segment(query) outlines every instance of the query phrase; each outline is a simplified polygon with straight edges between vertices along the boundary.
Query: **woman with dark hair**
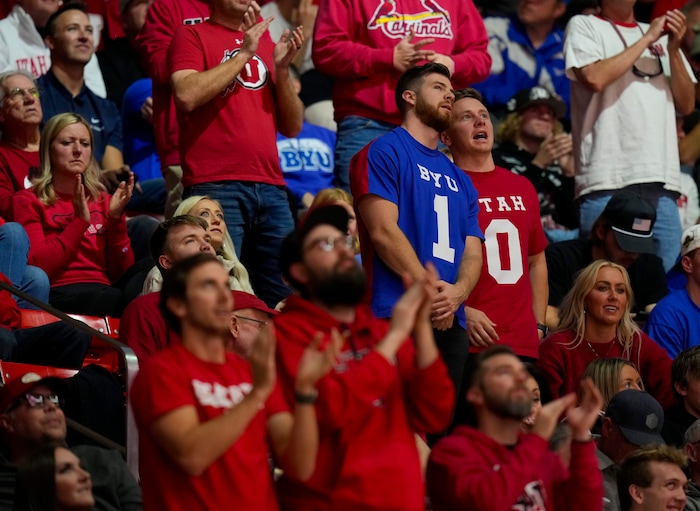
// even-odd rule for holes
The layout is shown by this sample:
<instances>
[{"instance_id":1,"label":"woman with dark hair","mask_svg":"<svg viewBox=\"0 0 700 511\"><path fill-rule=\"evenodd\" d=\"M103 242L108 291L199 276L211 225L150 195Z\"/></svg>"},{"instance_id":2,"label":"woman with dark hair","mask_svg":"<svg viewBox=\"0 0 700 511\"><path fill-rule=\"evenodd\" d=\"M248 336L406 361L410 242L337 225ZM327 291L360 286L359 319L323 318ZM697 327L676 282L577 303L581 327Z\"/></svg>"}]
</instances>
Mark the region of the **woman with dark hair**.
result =
<instances>
[{"instance_id":1,"label":"woman with dark hair","mask_svg":"<svg viewBox=\"0 0 700 511\"><path fill-rule=\"evenodd\" d=\"M15 493L15 511L91 511L95 505L90 474L82 468L80 461L63 443L51 443L37 450L18 466Z\"/></svg>"},{"instance_id":2,"label":"woman with dark hair","mask_svg":"<svg viewBox=\"0 0 700 511\"><path fill-rule=\"evenodd\" d=\"M596 260L581 271L560 307L560 321L557 332L547 337L540 345L538 365L547 378L554 399L577 390L586 366L595 359L610 358L623 358L631 361L637 368L650 393L666 408L676 402L671 390L670 379L672 361L663 349L641 331L631 317L630 310L633 299L629 278L624 267L606 260Z\"/></svg>"},{"instance_id":3,"label":"woman with dark hair","mask_svg":"<svg viewBox=\"0 0 700 511\"><path fill-rule=\"evenodd\" d=\"M32 188L17 192L13 197L14 219L25 227L30 241L29 262L43 269L48 276L51 285L49 302L59 309L71 313L119 317L124 306L121 290L112 286L135 261L126 229L125 208L133 191L134 179L131 173L127 182L122 182L112 196L108 194L99 180L99 168L93 156L94 137L90 126L84 118L74 113L64 113L53 117L45 124L40 141L40 173L32 182Z\"/></svg>"}]
</instances>

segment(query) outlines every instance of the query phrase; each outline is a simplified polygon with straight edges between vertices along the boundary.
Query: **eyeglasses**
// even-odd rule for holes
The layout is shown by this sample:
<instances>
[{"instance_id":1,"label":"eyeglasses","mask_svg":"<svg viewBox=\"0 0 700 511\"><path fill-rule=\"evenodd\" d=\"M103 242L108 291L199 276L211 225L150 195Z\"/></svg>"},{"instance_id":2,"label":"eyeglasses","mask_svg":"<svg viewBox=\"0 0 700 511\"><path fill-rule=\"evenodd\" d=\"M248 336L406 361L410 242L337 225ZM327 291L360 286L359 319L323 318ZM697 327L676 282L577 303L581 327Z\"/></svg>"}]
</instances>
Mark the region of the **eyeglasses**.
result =
<instances>
[{"instance_id":1,"label":"eyeglasses","mask_svg":"<svg viewBox=\"0 0 700 511\"><path fill-rule=\"evenodd\" d=\"M63 398L55 394L51 394L47 395L34 393L27 393L20 396L8 407L6 414L19 407L25 401L30 408L44 408L46 404L50 403L57 407L62 408L65 403Z\"/></svg>"},{"instance_id":2,"label":"eyeglasses","mask_svg":"<svg viewBox=\"0 0 700 511\"><path fill-rule=\"evenodd\" d=\"M650 47L650 51L655 55L657 62L658 66L658 70L652 73L648 73L640 69L633 63L632 69L632 73L636 76L640 78L648 79L653 78L662 74L663 70L661 59L658 53L654 51ZM626 41L613 21L607 18L605 18L611 25L614 29L626 49L629 48ZM637 26L644 37L644 32L637 22Z\"/></svg>"},{"instance_id":3,"label":"eyeglasses","mask_svg":"<svg viewBox=\"0 0 700 511\"><path fill-rule=\"evenodd\" d=\"M345 236L341 236L336 238L332 237L323 238L314 240L307 248L307 250L318 247L325 252L330 252L335 249L336 245L343 246L349 250L353 250L355 245L355 238L349 234Z\"/></svg>"},{"instance_id":4,"label":"eyeglasses","mask_svg":"<svg viewBox=\"0 0 700 511\"><path fill-rule=\"evenodd\" d=\"M36 99L39 98L39 90L35 87L28 88L26 89L18 87L10 89L7 93L7 97L10 101L15 102L25 97L25 95L29 95L31 97Z\"/></svg>"},{"instance_id":5,"label":"eyeglasses","mask_svg":"<svg viewBox=\"0 0 700 511\"><path fill-rule=\"evenodd\" d=\"M246 320L255 323L259 329L261 329L267 325L268 321L259 320L257 319L244 316L236 315L234 314L235 317L242 320Z\"/></svg>"}]
</instances>

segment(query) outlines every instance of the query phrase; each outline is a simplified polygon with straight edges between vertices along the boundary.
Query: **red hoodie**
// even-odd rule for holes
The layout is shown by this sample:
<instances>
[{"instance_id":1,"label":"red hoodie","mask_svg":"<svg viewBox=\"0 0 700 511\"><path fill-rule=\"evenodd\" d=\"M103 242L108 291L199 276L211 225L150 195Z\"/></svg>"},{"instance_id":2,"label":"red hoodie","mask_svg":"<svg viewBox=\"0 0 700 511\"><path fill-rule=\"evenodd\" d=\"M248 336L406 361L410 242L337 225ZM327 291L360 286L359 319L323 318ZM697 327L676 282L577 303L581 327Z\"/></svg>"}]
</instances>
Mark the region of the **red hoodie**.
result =
<instances>
[{"instance_id":1,"label":"red hoodie","mask_svg":"<svg viewBox=\"0 0 700 511\"><path fill-rule=\"evenodd\" d=\"M598 511L602 509L604 493L602 475L598 468L594 442L572 442L570 468L565 468L558 455L548 450L548 442L534 434L521 434L516 447L502 445L479 431L468 426L460 426L449 436L438 442L433 448L427 469L426 478L429 494L434 511L468 510L473 511L554 511Z\"/></svg>"},{"instance_id":2,"label":"red hoodie","mask_svg":"<svg viewBox=\"0 0 700 511\"><path fill-rule=\"evenodd\" d=\"M471 0L334 0L320 2L313 41L312 58L317 69L335 78L333 97L335 118L338 122L347 116L355 115L400 125L401 119L395 100L395 89L400 73L393 66L393 48L413 29L415 34L414 42L433 37L436 41L423 48L452 57L456 66L451 85L456 89L486 80L490 72L491 59L487 49L488 39L483 21Z\"/></svg>"},{"instance_id":3,"label":"red hoodie","mask_svg":"<svg viewBox=\"0 0 700 511\"><path fill-rule=\"evenodd\" d=\"M306 483L300 483L284 477L278 483L281 509L312 511L322 510L345 511L361 509L424 511L424 486L413 432L437 432L445 429L450 422L454 398L454 390L441 357L424 369L417 369L413 344L409 339L400 348L395 366L374 350L390 328L388 322L374 318L367 306L357 306L355 323L346 326L313 304L297 296L290 296L280 315L274 319L278 341L277 350L280 385L289 404L293 407L294 399L293 392L297 366L304 350L316 332L329 333L333 328L350 333L331 373L319 381L316 409L319 424L320 442L315 473Z\"/></svg>"}]
</instances>

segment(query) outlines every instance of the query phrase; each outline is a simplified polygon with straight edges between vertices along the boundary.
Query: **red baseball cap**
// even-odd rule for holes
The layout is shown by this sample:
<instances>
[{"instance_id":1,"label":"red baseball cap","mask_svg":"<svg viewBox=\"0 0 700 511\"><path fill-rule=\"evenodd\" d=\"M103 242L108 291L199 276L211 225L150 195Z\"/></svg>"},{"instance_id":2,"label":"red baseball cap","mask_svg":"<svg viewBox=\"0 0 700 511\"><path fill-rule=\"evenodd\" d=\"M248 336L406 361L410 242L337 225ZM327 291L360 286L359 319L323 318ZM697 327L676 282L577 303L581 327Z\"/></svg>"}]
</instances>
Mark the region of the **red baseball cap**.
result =
<instances>
[{"instance_id":1,"label":"red baseball cap","mask_svg":"<svg viewBox=\"0 0 700 511\"><path fill-rule=\"evenodd\" d=\"M40 384L45 385L59 396L64 396L68 393L69 387L67 382L63 379L56 377L47 377L43 378L38 374L34 372L28 372L21 376L11 379L0 388L0 413L4 413L8 408L17 398L26 393L34 387Z\"/></svg>"}]
</instances>

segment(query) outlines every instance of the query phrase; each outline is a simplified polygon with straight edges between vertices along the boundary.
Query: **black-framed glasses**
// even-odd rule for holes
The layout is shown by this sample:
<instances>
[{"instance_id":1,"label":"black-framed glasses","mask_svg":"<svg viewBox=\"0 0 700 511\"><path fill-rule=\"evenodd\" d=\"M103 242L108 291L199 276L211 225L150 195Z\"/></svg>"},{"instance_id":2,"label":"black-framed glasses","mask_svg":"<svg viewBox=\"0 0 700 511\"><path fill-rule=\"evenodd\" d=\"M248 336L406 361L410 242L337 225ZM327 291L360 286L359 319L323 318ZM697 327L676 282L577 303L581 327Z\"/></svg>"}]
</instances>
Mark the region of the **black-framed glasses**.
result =
<instances>
[{"instance_id":1,"label":"black-framed glasses","mask_svg":"<svg viewBox=\"0 0 700 511\"><path fill-rule=\"evenodd\" d=\"M29 408L44 408L49 403L50 403L57 407L62 408L65 403L64 399L60 396L56 394L48 394L48 395L36 393L26 393L15 399L15 400L8 408L5 413L8 413L25 403L27 404Z\"/></svg>"},{"instance_id":2,"label":"black-framed glasses","mask_svg":"<svg viewBox=\"0 0 700 511\"><path fill-rule=\"evenodd\" d=\"M343 246L349 250L353 250L355 245L355 238L350 235L345 235L343 236L322 238L314 240L311 243L307 248L307 250L318 247L325 252L330 252L335 249L336 245Z\"/></svg>"},{"instance_id":3,"label":"black-framed glasses","mask_svg":"<svg viewBox=\"0 0 700 511\"><path fill-rule=\"evenodd\" d=\"M650 49L652 53L656 58L658 66L658 70L653 72L654 73L649 73L638 68L635 63L632 67L632 73L636 76L647 80L655 77L660 75L664 72L660 56L659 57L658 53ZM613 21L608 18L603 18L609 22L617 34L626 49L629 48L626 41ZM638 28L644 37L644 32L638 23L637 24Z\"/></svg>"},{"instance_id":4,"label":"black-framed glasses","mask_svg":"<svg viewBox=\"0 0 700 511\"><path fill-rule=\"evenodd\" d=\"M37 87L25 88L16 87L8 90L6 97L13 102L17 101L19 99L23 99L27 95L35 99L39 98L40 94Z\"/></svg>"},{"instance_id":5,"label":"black-framed glasses","mask_svg":"<svg viewBox=\"0 0 700 511\"><path fill-rule=\"evenodd\" d=\"M235 317L239 319L249 321L255 324L260 329L264 327L268 324L268 321L260 320L253 318L248 317L234 314Z\"/></svg>"}]
</instances>

